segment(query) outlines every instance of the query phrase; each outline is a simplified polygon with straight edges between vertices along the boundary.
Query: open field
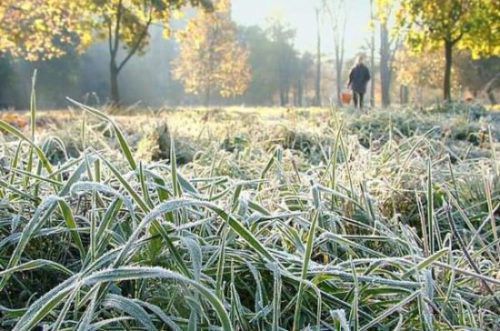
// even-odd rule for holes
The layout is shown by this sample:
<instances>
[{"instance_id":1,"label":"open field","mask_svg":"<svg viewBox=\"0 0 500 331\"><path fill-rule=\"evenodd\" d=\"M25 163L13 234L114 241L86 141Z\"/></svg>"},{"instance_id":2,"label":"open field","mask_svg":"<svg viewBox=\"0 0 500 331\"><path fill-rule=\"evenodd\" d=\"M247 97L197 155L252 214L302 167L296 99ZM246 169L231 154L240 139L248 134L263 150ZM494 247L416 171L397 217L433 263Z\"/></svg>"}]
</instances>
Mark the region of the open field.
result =
<instances>
[{"instance_id":1,"label":"open field","mask_svg":"<svg viewBox=\"0 0 500 331\"><path fill-rule=\"evenodd\" d=\"M0 191L0 329L28 330L37 326L52 330L300 330L500 330L500 245L498 228L500 216L499 119L479 106L458 104L446 109L397 109L361 114L352 110L239 108L204 110L152 110L124 116L111 116L88 107L75 105L71 111L3 115Z\"/></svg>"}]
</instances>

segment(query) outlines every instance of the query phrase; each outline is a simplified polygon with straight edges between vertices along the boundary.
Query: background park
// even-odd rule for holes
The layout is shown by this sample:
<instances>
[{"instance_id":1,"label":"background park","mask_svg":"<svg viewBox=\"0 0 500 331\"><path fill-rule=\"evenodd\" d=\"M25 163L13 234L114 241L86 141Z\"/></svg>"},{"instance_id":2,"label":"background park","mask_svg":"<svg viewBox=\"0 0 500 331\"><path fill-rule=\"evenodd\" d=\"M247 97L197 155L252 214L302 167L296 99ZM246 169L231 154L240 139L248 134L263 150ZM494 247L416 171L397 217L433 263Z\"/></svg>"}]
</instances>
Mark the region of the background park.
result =
<instances>
[{"instance_id":1,"label":"background park","mask_svg":"<svg viewBox=\"0 0 500 331\"><path fill-rule=\"evenodd\" d=\"M500 87L500 3L494 0L1 0L0 11L0 330L500 330L500 161L500 109L497 103ZM353 106L349 82L360 58L370 73L362 109Z\"/></svg>"}]
</instances>

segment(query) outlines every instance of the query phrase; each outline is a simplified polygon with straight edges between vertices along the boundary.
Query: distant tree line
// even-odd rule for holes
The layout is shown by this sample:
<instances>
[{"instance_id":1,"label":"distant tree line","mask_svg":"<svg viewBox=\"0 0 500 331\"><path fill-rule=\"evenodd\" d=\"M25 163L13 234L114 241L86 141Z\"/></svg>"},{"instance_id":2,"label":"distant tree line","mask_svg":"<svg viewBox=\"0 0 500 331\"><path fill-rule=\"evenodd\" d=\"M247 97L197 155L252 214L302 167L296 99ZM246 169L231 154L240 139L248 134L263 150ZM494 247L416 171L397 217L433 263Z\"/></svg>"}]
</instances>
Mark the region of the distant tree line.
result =
<instances>
[{"instance_id":1,"label":"distant tree line","mask_svg":"<svg viewBox=\"0 0 500 331\"><path fill-rule=\"evenodd\" d=\"M341 104L340 97L352 60L345 55L346 0L323 0L314 2L317 24L317 47L315 54L298 51L294 45L295 31L290 25L277 19L270 19L266 27L252 26L238 26L231 20L231 0L80 0L1 0L0 10L0 108L14 107L21 109L28 107L31 73L38 68L38 98L41 108L56 108L66 106L65 96L70 96L88 103L126 105L141 102L146 106L171 105L218 105L241 104L256 106L317 106L328 103ZM474 96L485 96L494 104L500 83L499 68L500 42L498 4L492 0L401 0L365 0L371 14L371 33L362 52L369 54L372 77L370 101L388 107L403 86L415 102L424 102L429 99L430 91L441 90L442 99L449 100L467 90ZM321 42L320 24L331 26L333 48L326 50Z\"/></svg>"},{"instance_id":2,"label":"distant tree line","mask_svg":"<svg viewBox=\"0 0 500 331\"><path fill-rule=\"evenodd\" d=\"M294 48L295 31L284 22L272 18L266 28L255 26L237 26L230 18L230 1L221 0L209 11L201 11L193 18L174 22L174 29L179 32L164 40L165 28L162 24L147 24L147 46L142 47L138 56L132 56L128 45L114 50L114 37L97 39L82 52L79 45L69 43L63 46L54 54L35 53L29 57L21 53L3 53L0 57L0 108L12 107L22 109L28 107L31 73L36 67L39 71L37 88L39 105L45 108L58 108L66 105L65 96L71 96L92 104L116 103L131 104L140 101L145 105L157 106L166 104L171 106L208 104L219 105L236 104L257 105L306 106L314 104L314 56L309 53L301 53ZM184 29L185 21L189 22Z\"/></svg>"}]
</instances>

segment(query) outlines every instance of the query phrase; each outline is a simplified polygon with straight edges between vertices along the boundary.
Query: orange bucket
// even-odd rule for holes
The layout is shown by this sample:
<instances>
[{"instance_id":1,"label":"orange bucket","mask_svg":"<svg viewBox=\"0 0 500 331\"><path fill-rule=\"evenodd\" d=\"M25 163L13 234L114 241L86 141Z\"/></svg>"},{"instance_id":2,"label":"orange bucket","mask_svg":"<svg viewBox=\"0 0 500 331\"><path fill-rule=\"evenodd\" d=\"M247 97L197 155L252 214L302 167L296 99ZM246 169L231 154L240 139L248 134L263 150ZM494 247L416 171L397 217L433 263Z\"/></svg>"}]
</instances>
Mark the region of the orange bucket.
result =
<instances>
[{"instance_id":1,"label":"orange bucket","mask_svg":"<svg viewBox=\"0 0 500 331\"><path fill-rule=\"evenodd\" d=\"M352 92L348 90L346 90L341 92L341 100L344 105L349 105L352 99Z\"/></svg>"}]
</instances>

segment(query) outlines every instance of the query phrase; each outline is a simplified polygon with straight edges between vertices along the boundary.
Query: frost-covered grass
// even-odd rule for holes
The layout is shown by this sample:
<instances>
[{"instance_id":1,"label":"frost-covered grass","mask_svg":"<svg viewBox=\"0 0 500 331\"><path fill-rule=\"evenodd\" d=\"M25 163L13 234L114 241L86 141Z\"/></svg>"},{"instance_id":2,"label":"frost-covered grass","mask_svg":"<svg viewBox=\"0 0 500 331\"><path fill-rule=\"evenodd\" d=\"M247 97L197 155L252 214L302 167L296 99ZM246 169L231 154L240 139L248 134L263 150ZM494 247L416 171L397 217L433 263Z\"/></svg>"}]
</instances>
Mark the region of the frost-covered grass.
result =
<instances>
[{"instance_id":1,"label":"frost-covered grass","mask_svg":"<svg viewBox=\"0 0 500 331\"><path fill-rule=\"evenodd\" d=\"M0 328L22 330L45 326L53 330L177 330L301 330L414 330L499 329L500 288L498 224L500 199L498 145L492 125L485 118L471 120L468 112L428 113L399 109L362 115L350 111L277 109L163 110L126 116L111 116L80 104L81 109L61 114L30 112L35 124L20 130L1 120L0 127L3 131L0 188ZM150 149L162 150L162 158L144 157ZM189 159L175 159L189 152Z\"/></svg>"}]
</instances>

